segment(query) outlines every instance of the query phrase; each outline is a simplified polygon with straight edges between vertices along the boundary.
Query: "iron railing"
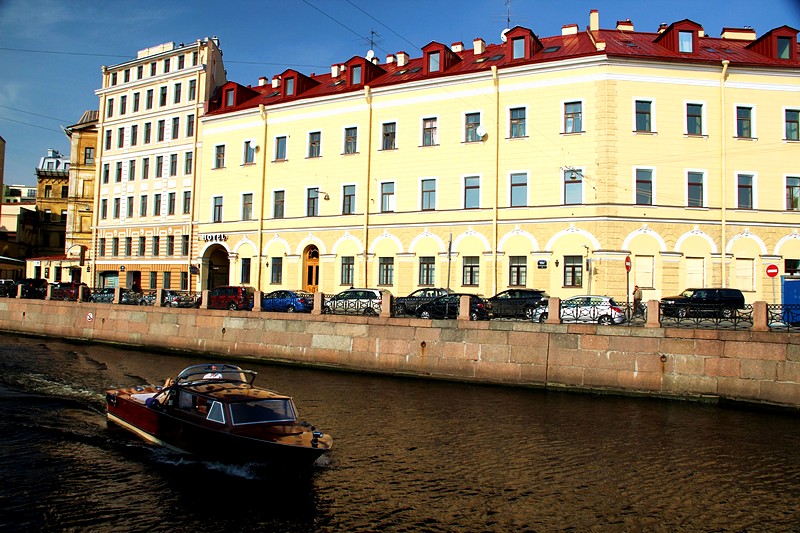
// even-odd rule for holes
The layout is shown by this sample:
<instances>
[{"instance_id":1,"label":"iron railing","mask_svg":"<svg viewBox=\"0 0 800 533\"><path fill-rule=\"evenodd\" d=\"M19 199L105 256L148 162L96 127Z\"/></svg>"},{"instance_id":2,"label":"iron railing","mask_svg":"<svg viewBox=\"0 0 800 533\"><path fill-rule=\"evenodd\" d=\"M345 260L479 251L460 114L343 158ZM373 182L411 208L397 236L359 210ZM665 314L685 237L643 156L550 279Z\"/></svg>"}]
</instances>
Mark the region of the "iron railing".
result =
<instances>
[{"instance_id":1,"label":"iron railing","mask_svg":"<svg viewBox=\"0 0 800 533\"><path fill-rule=\"evenodd\" d=\"M326 314L334 314L355 315L376 316L381 313L382 300L370 298L338 298L333 294L325 294L323 297L323 303L322 312Z\"/></svg>"},{"instance_id":2,"label":"iron railing","mask_svg":"<svg viewBox=\"0 0 800 533\"><path fill-rule=\"evenodd\" d=\"M740 309L711 305L696 304L689 306L660 306L660 324L664 327L670 327L704 329L747 330L753 327L753 307L749 304Z\"/></svg>"}]
</instances>

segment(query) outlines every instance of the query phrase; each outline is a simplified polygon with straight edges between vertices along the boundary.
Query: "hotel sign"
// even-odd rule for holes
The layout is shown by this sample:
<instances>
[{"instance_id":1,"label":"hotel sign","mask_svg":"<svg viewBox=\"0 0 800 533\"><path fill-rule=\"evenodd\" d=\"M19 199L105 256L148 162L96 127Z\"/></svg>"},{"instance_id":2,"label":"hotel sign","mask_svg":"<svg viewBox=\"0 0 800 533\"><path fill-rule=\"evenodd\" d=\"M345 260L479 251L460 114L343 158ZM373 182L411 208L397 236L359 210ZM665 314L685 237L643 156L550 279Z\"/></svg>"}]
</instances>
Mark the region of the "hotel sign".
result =
<instances>
[{"instance_id":1,"label":"hotel sign","mask_svg":"<svg viewBox=\"0 0 800 533\"><path fill-rule=\"evenodd\" d=\"M225 233L215 233L213 234L200 234L200 239L205 242L222 242L227 241L228 237Z\"/></svg>"}]
</instances>

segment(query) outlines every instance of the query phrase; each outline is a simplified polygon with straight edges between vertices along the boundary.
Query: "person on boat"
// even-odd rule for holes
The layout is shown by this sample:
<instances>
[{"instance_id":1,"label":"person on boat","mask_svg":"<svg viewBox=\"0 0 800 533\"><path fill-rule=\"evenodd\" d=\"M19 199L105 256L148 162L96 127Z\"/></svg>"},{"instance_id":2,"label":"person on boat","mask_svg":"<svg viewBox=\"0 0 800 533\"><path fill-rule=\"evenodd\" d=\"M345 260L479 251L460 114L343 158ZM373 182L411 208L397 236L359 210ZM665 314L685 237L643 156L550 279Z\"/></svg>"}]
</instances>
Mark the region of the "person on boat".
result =
<instances>
[{"instance_id":1,"label":"person on boat","mask_svg":"<svg viewBox=\"0 0 800 533\"><path fill-rule=\"evenodd\" d=\"M210 367L210 371L203 376L203 379L222 379L222 375L218 370L216 365L213 365Z\"/></svg>"}]
</instances>

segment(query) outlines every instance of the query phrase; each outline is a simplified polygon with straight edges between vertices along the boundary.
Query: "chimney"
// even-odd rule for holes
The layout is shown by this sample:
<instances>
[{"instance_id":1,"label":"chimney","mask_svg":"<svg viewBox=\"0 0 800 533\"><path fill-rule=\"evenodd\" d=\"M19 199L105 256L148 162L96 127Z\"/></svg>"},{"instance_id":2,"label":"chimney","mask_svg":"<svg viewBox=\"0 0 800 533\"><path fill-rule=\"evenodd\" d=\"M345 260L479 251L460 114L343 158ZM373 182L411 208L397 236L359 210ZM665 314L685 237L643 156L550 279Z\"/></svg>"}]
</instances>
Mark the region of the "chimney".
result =
<instances>
[{"instance_id":1,"label":"chimney","mask_svg":"<svg viewBox=\"0 0 800 533\"><path fill-rule=\"evenodd\" d=\"M626 31L633 32L634 30L634 26L630 19L627 19L623 21L617 21L616 29L619 31Z\"/></svg>"},{"instance_id":2,"label":"chimney","mask_svg":"<svg viewBox=\"0 0 800 533\"><path fill-rule=\"evenodd\" d=\"M388 54L386 57L386 64L392 64L394 63L396 59L394 55L392 54Z\"/></svg>"},{"instance_id":3,"label":"chimney","mask_svg":"<svg viewBox=\"0 0 800 533\"><path fill-rule=\"evenodd\" d=\"M589 31L599 31L599 11L593 8L590 12L590 18Z\"/></svg>"},{"instance_id":4,"label":"chimney","mask_svg":"<svg viewBox=\"0 0 800 533\"><path fill-rule=\"evenodd\" d=\"M481 38L476 38L473 42L474 55L480 55L484 53L486 48L486 44L484 40Z\"/></svg>"},{"instance_id":5,"label":"chimney","mask_svg":"<svg viewBox=\"0 0 800 533\"><path fill-rule=\"evenodd\" d=\"M332 78L336 78L339 76L340 72L340 68L339 64L335 64L331 66L331 76Z\"/></svg>"},{"instance_id":6,"label":"chimney","mask_svg":"<svg viewBox=\"0 0 800 533\"><path fill-rule=\"evenodd\" d=\"M756 33L754 29L747 27L742 28L723 28L721 35L721 39L734 39L752 41L756 40Z\"/></svg>"},{"instance_id":7,"label":"chimney","mask_svg":"<svg viewBox=\"0 0 800 533\"><path fill-rule=\"evenodd\" d=\"M451 48L452 52L461 52L465 49L464 48L463 42L458 42L452 43Z\"/></svg>"},{"instance_id":8,"label":"chimney","mask_svg":"<svg viewBox=\"0 0 800 533\"><path fill-rule=\"evenodd\" d=\"M379 63L379 58L375 56L375 57L372 58L371 61L374 65L378 65Z\"/></svg>"},{"instance_id":9,"label":"chimney","mask_svg":"<svg viewBox=\"0 0 800 533\"><path fill-rule=\"evenodd\" d=\"M275 75L272 79L272 88L279 88L280 86L281 78L279 75Z\"/></svg>"},{"instance_id":10,"label":"chimney","mask_svg":"<svg viewBox=\"0 0 800 533\"><path fill-rule=\"evenodd\" d=\"M259 77L258 84L258 86L266 86L267 84L267 78L263 76L261 77Z\"/></svg>"},{"instance_id":11,"label":"chimney","mask_svg":"<svg viewBox=\"0 0 800 533\"><path fill-rule=\"evenodd\" d=\"M409 55L405 52L401 51L397 53L397 66L399 67L403 67L407 65L409 60Z\"/></svg>"},{"instance_id":12,"label":"chimney","mask_svg":"<svg viewBox=\"0 0 800 533\"><path fill-rule=\"evenodd\" d=\"M576 24L568 24L570 25L566 25L562 26L562 36L575 35L578 33L578 25Z\"/></svg>"},{"instance_id":13,"label":"chimney","mask_svg":"<svg viewBox=\"0 0 800 533\"><path fill-rule=\"evenodd\" d=\"M660 23L658 30L658 33L662 33L668 28L668 24L664 23Z\"/></svg>"}]
</instances>

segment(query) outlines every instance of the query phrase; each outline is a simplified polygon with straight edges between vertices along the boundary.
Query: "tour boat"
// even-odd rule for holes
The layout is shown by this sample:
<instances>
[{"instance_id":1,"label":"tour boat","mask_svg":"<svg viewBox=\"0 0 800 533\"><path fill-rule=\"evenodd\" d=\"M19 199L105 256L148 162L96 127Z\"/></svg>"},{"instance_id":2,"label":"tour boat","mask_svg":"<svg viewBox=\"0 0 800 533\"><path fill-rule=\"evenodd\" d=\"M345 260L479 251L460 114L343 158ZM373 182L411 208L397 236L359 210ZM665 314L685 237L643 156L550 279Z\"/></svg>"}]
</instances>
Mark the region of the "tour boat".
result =
<instances>
[{"instance_id":1,"label":"tour boat","mask_svg":"<svg viewBox=\"0 0 800 533\"><path fill-rule=\"evenodd\" d=\"M258 373L227 364L204 364L187 367L162 387L150 385L110 390L106 392L108 420L132 432L146 440L178 452L230 463L246 463L253 462L292 467L311 466L317 459L331 448L332 438L300 420L291 397L252 385Z\"/></svg>"}]
</instances>

